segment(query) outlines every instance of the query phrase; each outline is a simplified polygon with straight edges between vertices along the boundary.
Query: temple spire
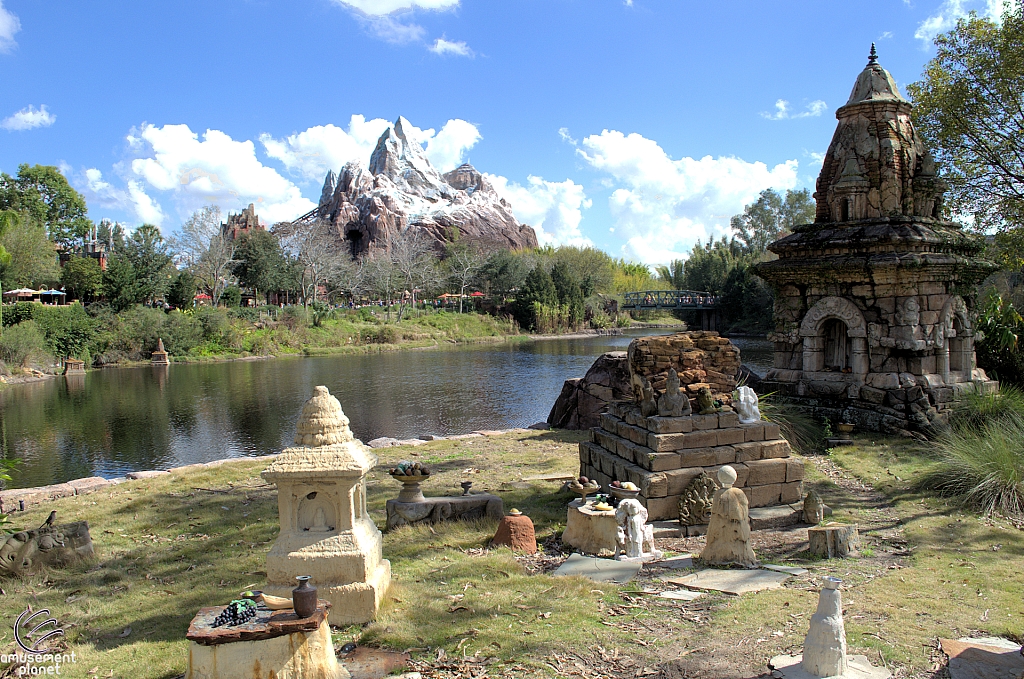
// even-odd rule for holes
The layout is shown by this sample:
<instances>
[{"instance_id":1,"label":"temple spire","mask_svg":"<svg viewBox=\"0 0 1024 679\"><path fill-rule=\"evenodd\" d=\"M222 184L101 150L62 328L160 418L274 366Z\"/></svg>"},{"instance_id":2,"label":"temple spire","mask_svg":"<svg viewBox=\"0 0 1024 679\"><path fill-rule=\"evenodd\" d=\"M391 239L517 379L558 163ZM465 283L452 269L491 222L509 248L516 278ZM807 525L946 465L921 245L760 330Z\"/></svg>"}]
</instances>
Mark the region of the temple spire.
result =
<instances>
[{"instance_id":1,"label":"temple spire","mask_svg":"<svg viewBox=\"0 0 1024 679\"><path fill-rule=\"evenodd\" d=\"M869 66L878 64L878 60L875 43L872 42L870 51L868 64Z\"/></svg>"}]
</instances>

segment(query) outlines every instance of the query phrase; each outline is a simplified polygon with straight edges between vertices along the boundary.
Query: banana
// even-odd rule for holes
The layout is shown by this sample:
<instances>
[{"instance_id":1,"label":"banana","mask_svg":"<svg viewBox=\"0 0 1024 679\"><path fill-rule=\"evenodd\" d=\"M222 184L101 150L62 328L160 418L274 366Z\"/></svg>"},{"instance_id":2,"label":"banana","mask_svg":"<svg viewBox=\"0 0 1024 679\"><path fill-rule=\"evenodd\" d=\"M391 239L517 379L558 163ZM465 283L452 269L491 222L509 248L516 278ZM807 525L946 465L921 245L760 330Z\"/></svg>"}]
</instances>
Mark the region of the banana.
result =
<instances>
[{"instance_id":1,"label":"banana","mask_svg":"<svg viewBox=\"0 0 1024 679\"><path fill-rule=\"evenodd\" d=\"M263 602L269 610L281 610L293 608L293 603L291 598L279 597L266 594L262 594L261 597Z\"/></svg>"}]
</instances>

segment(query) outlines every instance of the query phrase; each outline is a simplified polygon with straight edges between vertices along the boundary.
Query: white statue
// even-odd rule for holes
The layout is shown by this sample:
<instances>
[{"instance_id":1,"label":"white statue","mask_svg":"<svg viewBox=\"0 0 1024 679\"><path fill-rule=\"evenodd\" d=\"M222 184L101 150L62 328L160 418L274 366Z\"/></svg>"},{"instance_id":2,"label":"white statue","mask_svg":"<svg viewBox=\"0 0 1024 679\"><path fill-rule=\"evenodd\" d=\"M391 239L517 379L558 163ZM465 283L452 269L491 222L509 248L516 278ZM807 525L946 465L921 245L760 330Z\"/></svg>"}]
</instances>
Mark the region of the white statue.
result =
<instances>
[{"instance_id":1,"label":"white statue","mask_svg":"<svg viewBox=\"0 0 1024 679\"><path fill-rule=\"evenodd\" d=\"M312 526L307 529L310 532L328 532L332 529L326 524L326 515L322 507L317 507L314 516L314 522Z\"/></svg>"},{"instance_id":2,"label":"white statue","mask_svg":"<svg viewBox=\"0 0 1024 679\"><path fill-rule=\"evenodd\" d=\"M647 524L648 510L636 499L625 499L620 502L614 514L618 525L616 555L619 560L644 561L660 558L662 554L659 550L655 549L653 537L653 528Z\"/></svg>"},{"instance_id":3,"label":"white statue","mask_svg":"<svg viewBox=\"0 0 1024 679\"><path fill-rule=\"evenodd\" d=\"M805 639L802 668L815 677L827 677L842 676L848 671L845 630L842 614L841 594L838 587L841 581L833 577L824 577L824 586L820 593L816 612L811 617L809 631Z\"/></svg>"},{"instance_id":4,"label":"white statue","mask_svg":"<svg viewBox=\"0 0 1024 679\"><path fill-rule=\"evenodd\" d=\"M738 414L740 424L748 424L760 421L761 417L758 405L758 397L751 387L741 386L738 389L738 399L735 406Z\"/></svg>"}]
</instances>

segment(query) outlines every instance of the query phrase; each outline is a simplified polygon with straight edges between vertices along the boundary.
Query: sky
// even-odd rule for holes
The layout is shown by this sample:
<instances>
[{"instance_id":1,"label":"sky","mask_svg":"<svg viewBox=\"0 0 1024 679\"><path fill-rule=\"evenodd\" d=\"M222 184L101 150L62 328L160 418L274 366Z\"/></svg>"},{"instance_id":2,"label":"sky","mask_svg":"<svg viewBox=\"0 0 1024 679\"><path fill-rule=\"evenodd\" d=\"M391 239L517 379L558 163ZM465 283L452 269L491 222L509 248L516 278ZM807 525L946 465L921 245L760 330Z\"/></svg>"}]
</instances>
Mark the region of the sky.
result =
<instances>
[{"instance_id":1,"label":"sky","mask_svg":"<svg viewBox=\"0 0 1024 679\"><path fill-rule=\"evenodd\" d=\"M835 127L834 111L845 102L872 44L900 87L918 79L935 50L931 40L969 12L996 17L1007 0L755 0L288 0L153 0L146 2L0 0L0 170L14 175L20 163L56 165L87 200L91 219L155 224L171 235L193 211L208 203L236 213L252 201L266 224L297 218L317 205L325 173L355 159L367 164L377 138L401 115L410 121L431 162L443 172L469 161L488 177L521 221L535 227L542 244L592 245L629 260L658 265L684 256L696 241L727 234L729 219L765 189L811 189Z\"/></svg>"}]
</instances>

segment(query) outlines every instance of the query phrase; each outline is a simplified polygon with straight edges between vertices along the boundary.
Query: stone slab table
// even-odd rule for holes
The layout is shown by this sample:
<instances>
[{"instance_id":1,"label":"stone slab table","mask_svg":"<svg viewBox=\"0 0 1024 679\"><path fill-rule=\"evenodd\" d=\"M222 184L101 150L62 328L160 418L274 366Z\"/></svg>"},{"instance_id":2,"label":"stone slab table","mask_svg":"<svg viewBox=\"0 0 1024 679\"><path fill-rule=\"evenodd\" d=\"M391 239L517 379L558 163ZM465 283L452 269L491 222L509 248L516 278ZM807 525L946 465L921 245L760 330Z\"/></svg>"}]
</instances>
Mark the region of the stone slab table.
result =
<instances>
[{"instance_id":1,"label":"stone slab table","mask_svg":"<svg viewBox=\"0 0 1024 679\"><path fill-rule=\"evenodd\" d=\"M186 637L190 642L188 669L186 679L298 679L350 679L350 673L336 660L327 619L330 602L321 599L317 610L311 617L299 619L292 609L273 611L260 606L256 618L243 625L215 627L211 625L224 606L202 608L191 622Z\"/></svg>"},{"instance_id":2,"label":"stone slab table","mask_svg":"<svg viewBox=\"0 0 1024 679\"><path fill-rule=\"evenodd\" d=\"M571 502L568 507L566 527L562 536L562 542L585 553L601 556L612 556L616 550L616 539L618 527L614 510L599 511L595 509L592 503L584 504L578 499Z\"/></svg>"},{"instance_id":3,"label":"stone slab table","mask_svg":"<svg viewBox=\"0 0 1024 679\"><path fill-rule=\"evenodd\" d=\"M386 501L387 529L390 530L401 526L422 523L435 523L454 520L471 520L483 518L492 518L500 521L504 516L504 507L502 499L495 495L481 493L462 496L427 497L421 502L401 502L395 499Z\"/></svg>"}]
</instances>

